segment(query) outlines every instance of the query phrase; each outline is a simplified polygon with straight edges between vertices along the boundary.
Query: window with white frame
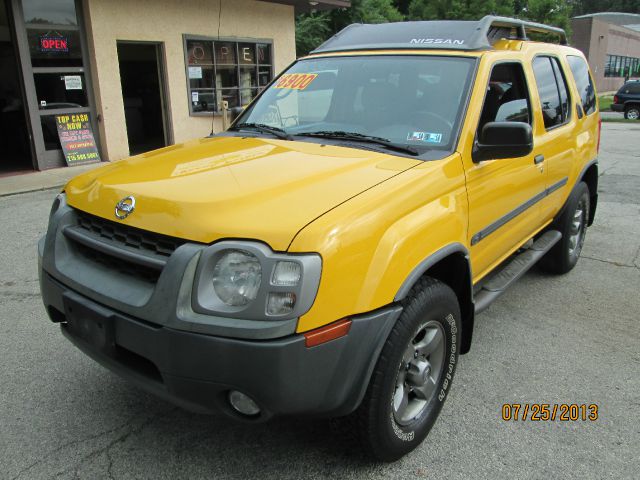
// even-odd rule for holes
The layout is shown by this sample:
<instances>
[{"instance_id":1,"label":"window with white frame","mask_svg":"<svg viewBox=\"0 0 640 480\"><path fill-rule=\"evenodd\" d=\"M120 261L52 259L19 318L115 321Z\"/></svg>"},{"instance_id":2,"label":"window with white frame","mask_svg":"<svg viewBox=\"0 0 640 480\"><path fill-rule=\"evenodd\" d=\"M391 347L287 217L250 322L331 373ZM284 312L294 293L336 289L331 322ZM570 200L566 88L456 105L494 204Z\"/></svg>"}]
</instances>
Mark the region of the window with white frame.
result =
<instances>
[{"instance_id":1,"label":"window with white frame","mask_svg":"<svg viewBox=\"0 0 640 480\"><path fill-rule=\"evenodd\" d=\"M205 114L209 112L221 112L223 101L227 100L229 108L246 105L271 81L273 74L273 51L271 42L260 40L214 39L212 38L185 36L185 47L187 74L189 110L191 115Z\"/></svg>"}]
</instances>

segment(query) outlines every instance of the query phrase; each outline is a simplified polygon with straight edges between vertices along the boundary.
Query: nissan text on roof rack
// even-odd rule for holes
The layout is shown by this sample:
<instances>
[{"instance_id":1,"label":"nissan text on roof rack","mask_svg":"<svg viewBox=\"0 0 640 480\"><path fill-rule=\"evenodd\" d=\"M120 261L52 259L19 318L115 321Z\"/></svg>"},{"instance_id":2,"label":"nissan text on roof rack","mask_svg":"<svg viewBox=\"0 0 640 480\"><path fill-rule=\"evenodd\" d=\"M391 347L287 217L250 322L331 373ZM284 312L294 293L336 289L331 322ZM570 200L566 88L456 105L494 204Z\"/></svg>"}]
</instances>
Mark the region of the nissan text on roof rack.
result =
<instances>
[{"instance_id":1,"label":"nissan text on roof rack","mask_svg":"<svg viewBox=\"0 0 640 480\"><path fill-rule=\"evenodd\" d=\"M68 183L52 207L47 234L39 243L41 294L50 318L81 351L138 386L187 409L259 422L281 414L344 417L358 433L366 450L379 460L392 461L415 449L429 433L451 390L459 356L470 351L475 317L536 263L547 272L563 274L575 267L597 203L599 116L594 84L582 52L567 46L563 30L518 20L488 16L479 21L433 21L349 26L283 72L220 134L132 157L77 177ZM560 45L527 40L531 32L558 37Z\"/></svg>"}]
</instances>

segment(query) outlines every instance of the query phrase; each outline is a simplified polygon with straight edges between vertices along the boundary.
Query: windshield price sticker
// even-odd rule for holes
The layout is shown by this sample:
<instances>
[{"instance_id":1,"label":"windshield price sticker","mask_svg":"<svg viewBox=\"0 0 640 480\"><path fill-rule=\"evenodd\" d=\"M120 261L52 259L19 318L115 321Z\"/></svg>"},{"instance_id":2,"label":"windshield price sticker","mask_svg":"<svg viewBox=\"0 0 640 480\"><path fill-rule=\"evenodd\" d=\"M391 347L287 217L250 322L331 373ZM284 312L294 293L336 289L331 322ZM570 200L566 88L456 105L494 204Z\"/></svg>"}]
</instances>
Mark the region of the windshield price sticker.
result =
<instances>
[{"instance_id":1,"label":"windshield price sticker","mask_svg":"<svg viewBox=\"0 0 640 480\"><path fill-rule=\"evenodd\" d=\"M316 74L286 74L281 76L277 83L276 82L275 88L283 89L285 88L289 89L302 90L309 86L318 75Z\"/></svg>"}]
</instances>

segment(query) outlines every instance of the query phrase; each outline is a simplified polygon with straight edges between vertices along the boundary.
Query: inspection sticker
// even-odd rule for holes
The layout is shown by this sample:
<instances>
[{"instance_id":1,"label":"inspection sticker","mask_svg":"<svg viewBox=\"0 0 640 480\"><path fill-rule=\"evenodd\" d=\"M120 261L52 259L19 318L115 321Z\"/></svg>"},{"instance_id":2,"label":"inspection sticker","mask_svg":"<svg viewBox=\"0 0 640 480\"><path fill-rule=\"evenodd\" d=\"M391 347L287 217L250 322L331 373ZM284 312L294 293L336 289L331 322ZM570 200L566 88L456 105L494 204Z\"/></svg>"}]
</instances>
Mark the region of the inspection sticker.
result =
<instances>
[{"instance_id":1,"label":"inspection sticker","mask_svg":"<svg viewBox=\"0 0 640 480\"><path fill-rule=\"evenodd\" d=\"M310 85L317 76L317 74L286 74L281 76L275 86L275 88L284 89L282 88L292 89L303 90Z\"/></svg>"},{"instance_id":2,"label":"inspection sticker","mask_svg":"<svg viewBox=\"0 0 640 480\"><path fill-rule=\"evenodd\" d=\"M442 139L442 133L420 132L409 132L407 139L409 141L414 141L430 143L441 143Z\"/></svg>"}]
</instances>

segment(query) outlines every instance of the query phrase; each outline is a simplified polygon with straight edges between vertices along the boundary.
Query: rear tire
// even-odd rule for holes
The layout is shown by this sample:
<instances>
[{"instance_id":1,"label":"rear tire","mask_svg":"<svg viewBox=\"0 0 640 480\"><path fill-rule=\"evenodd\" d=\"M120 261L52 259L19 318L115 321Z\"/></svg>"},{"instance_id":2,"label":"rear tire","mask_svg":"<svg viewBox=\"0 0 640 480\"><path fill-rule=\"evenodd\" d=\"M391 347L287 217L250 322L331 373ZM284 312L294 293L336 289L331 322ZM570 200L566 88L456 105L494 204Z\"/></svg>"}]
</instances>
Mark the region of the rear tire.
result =
<instances>
[{"instance_id":1,"label":"rear tire","mask_svg":"<svg viewBox=\"0 0 640 480\"><path fill-rule=\"evenodd\" d=\"M640 119L640 106L636 105L632 105L627 107L626 106L624 114L626 120L627 119L632 120L636 120Z\"/></svg>"},{"instance_id":2,"label":"rear tire","mask_svg":"<svg viewBox=\"0 0 640 480\"><path fill-rule=\"evenodd\" d=\"M378 460L389 462L397 460L420 445L437 419L449 391L458 360L461 325L458 300L452 289L436 279L424 277L412 289L404 302L404 310L388 337L375 368L362 404L352 415L352 420L365 450Z\"/></svg>"},{"instance_id":3,"label":"rear tire","mask_svg":"<svg viewBox=\"0 0 640 480\"><path fill-rule=\"evenodd\" d=\"M579 258L586 234L586 229L589 217L590 205L590 196L588 186L583 182L579 182L567 201L566 207L559 217L555 220L551 228L560 231L562 235L561 240L540 260L539 265L541 269L547 272L557 274L565 274L574 268Z\"/></svg>"}]
</instances>

